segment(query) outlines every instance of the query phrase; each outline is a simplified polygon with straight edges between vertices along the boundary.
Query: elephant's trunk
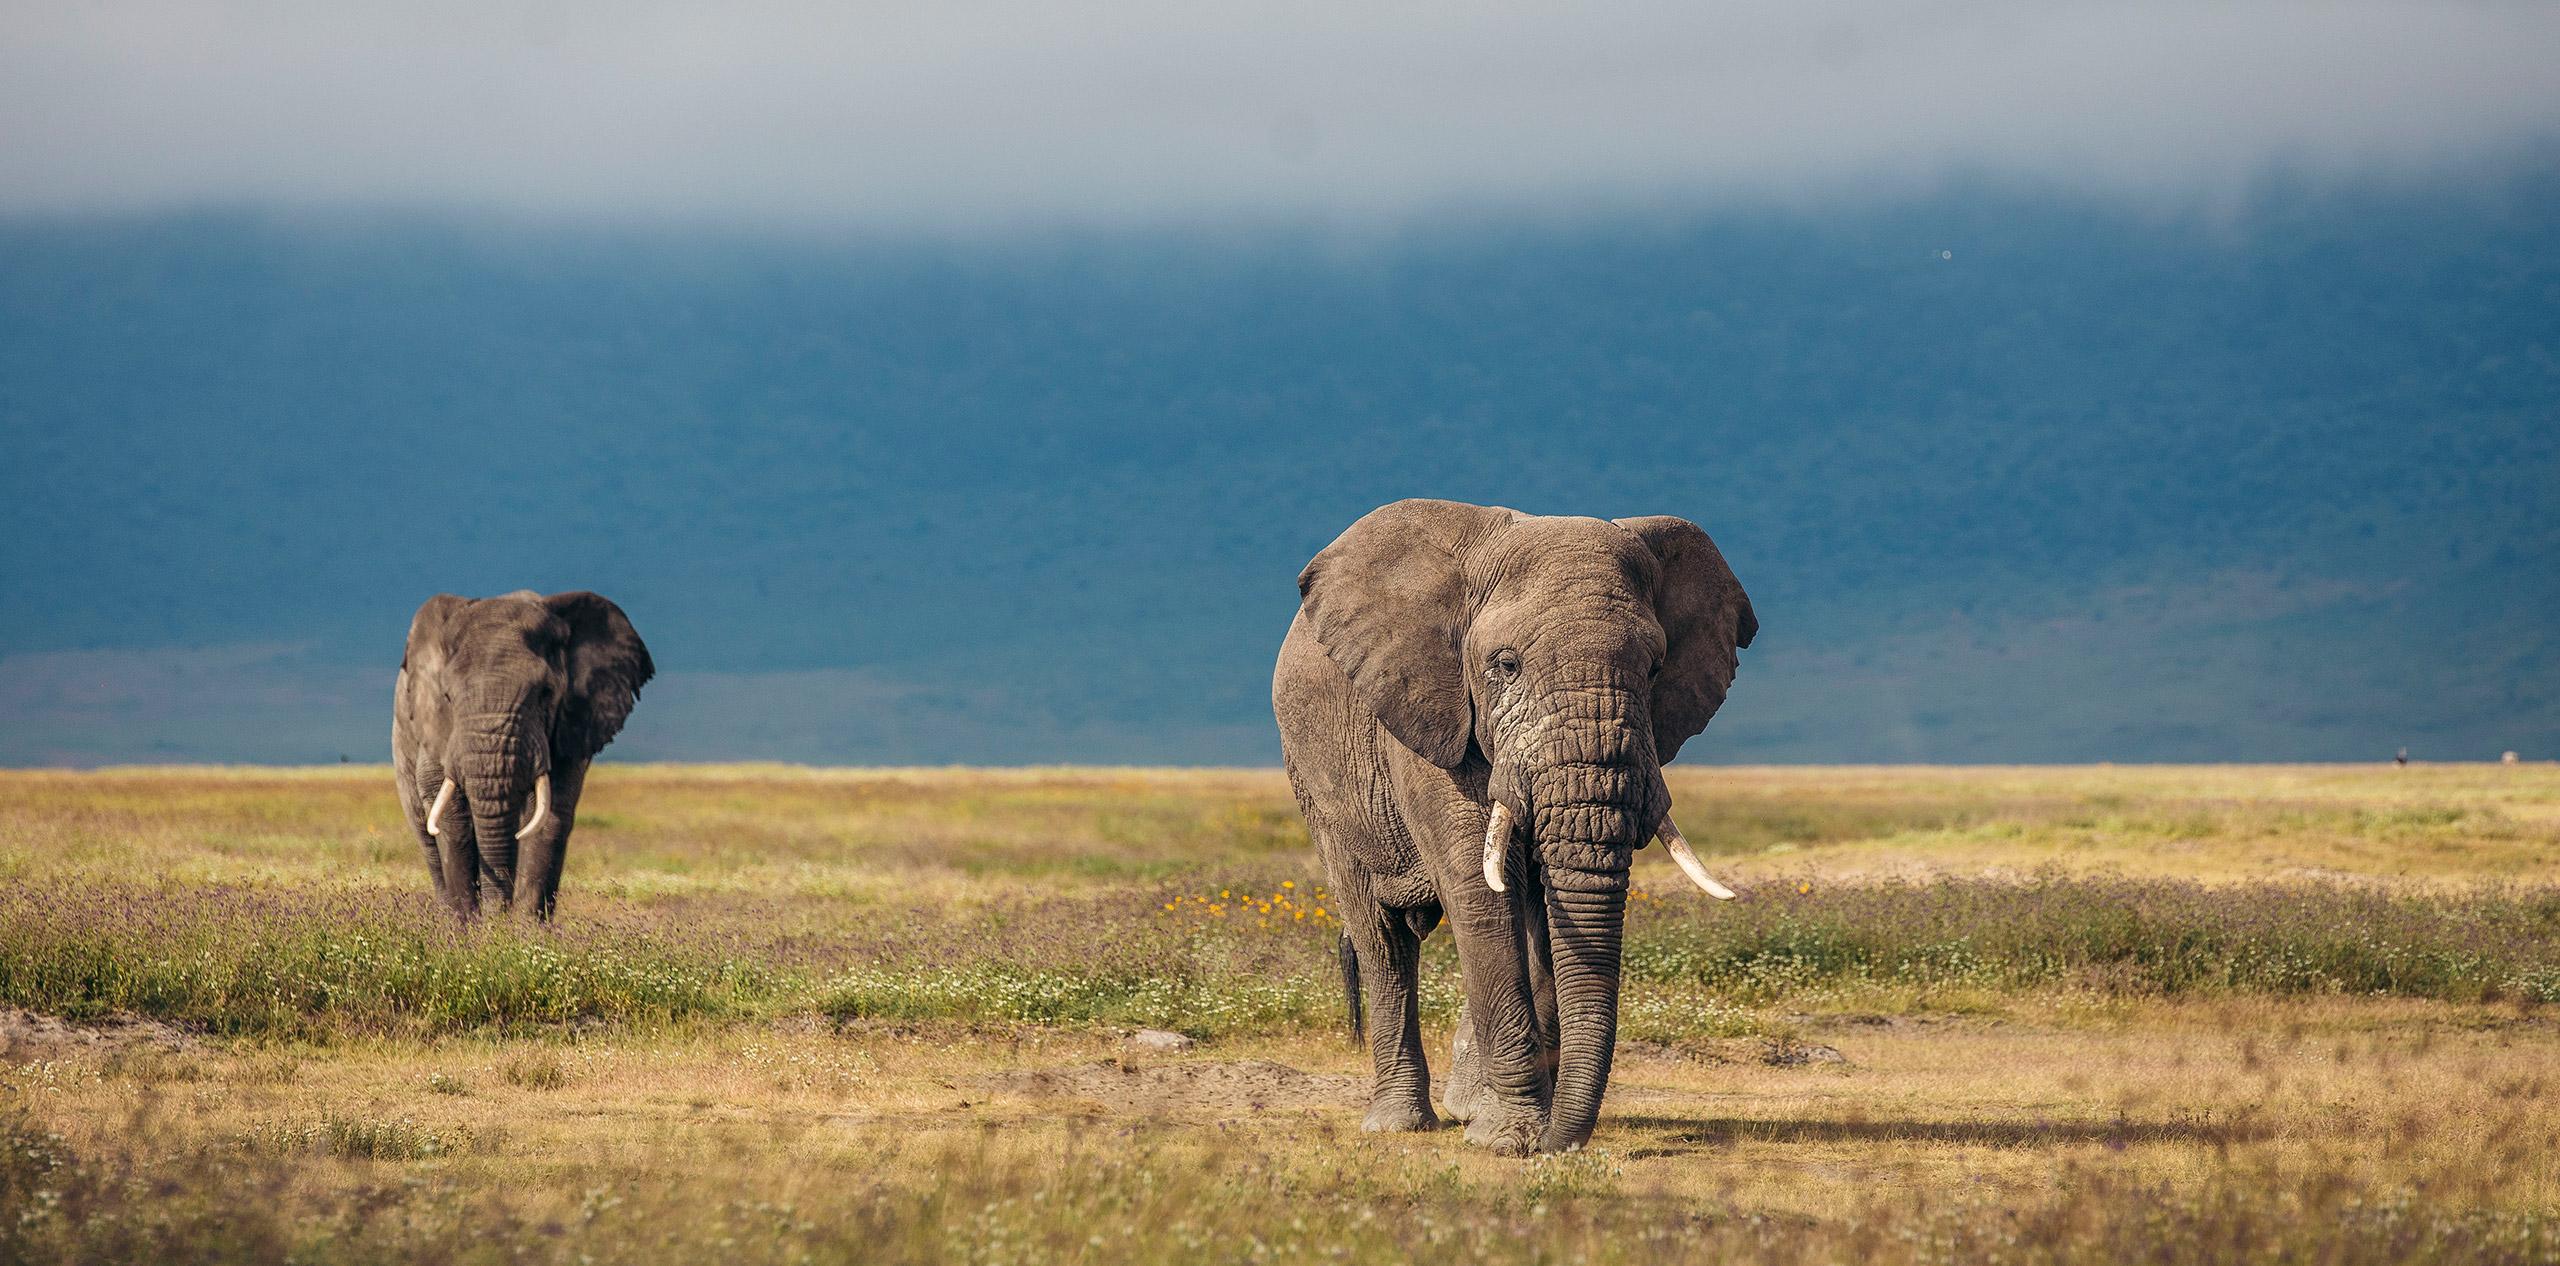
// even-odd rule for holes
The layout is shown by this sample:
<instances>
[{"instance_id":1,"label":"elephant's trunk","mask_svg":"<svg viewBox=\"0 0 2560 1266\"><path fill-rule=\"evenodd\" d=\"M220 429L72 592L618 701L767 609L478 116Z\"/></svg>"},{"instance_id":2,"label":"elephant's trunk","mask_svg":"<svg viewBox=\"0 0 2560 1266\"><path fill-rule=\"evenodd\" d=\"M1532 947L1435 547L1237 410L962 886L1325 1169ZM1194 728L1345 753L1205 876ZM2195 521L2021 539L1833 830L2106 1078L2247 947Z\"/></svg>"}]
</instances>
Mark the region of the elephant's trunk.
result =
<instances>
[{"instance_id":1,"label":"elephant's trunk","mask_svg":"<svg viewBox=\"0 0 2560 1266\"><path fill-rule=\"evenodd\" d=\"M1546 872L1546 909L1553 957L1559 1045L1556 1080L1547 1130L1539 1145L1541 1151L1564 1151L1585 1144L1594 1129L1611 1070L1618 1017L1626 874L1565 871L1551 867Z\"/></svg>"},{"instance_id":2,"label":"elephant's trunk","mask_svg":"<svg viewBox=\"0 0 2560 1266\"><path fill-rule=\"evenodd\" d=\"M1543 768L1530 780L1532 833L1536 843L1553 973L1558 1045L1555 1081L1541 1151L1563 1151L1586 1143L1595 1125L1612 1066L1618 1018L1625 908L1633 853L1652 837L1669 804L1640 701L1628 699L1622 707L1597 710L1599 719L1565 727L1558 737L1562 753L1576 758Z\"/></svg>"},{"instance_id":3,"label":"elephant's trunk","mask_svg":"<svg viewBox=\"0 0 2560 1266\"><path fill-rule=\"evenodd\" d=\"M480 864L479 884L483 902L510 903L515 888L519 831L528 819L528 796L548 771L546 736L538 719L522 708L480 713L468 720L460 776L469 803Z\"/></svg>"}]
</instances>

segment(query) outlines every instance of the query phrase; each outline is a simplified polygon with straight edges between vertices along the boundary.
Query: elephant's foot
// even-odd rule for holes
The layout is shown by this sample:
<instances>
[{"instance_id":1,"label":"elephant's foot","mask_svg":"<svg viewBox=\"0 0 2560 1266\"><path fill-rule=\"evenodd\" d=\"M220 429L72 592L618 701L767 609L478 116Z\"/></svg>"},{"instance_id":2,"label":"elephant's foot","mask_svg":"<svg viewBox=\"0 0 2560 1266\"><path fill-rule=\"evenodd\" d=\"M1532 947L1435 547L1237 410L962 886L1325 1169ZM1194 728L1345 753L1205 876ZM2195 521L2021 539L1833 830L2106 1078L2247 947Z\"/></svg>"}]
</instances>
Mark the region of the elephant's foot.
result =
<instances>
[{"instance_id":1,"label":"elephant's foot","mask_svg":"<svg viewBox=\"0 0 2560 1266\"><path fill-rule=\"evenodd\" d=\"M1478 1115L1479 1101L1490 1096L1481 1049L1475 1040L1467 1008L1462 1005L1452 1047L1452 1056L1449 1075L1441 1087L1441 1107L1451 1119L1464 1123Z\"/></svg>"},{"instance_id":2,"label":"elephant's foot","mask_svg":"<svg viewBox=\"0 0 2560 1266\"><path fill-rule=\"evenodd\" d=\"M1363 1130L1372 1133L1395 1132L1425 1132L1441 1128L1442 1122L1433 1112L1427 1096L1404 1090L1396 1090L1374 1096L1371 1106L1363 1122Z\"/></svg>"},{"instance_id":3,"label":"elephant's foot","mask_svg":"<svg viewBox=\"0 0 2560 1266\"><path fill-rule=\"evenodd\" d=\"M1500 1155L1515 1157L1527 1156L1538 1150L1545 1123L1534 1109L1504 1103L1489 1096L1479 1100L1478 1110L1468 1125L1465 1136L1468 1143L1487 1148Z\"/></svg>"},{"instance_id":4,"label":"elephant's foot","mask_svg":"<svg viewBox=\"0 0 2560 1266\"><path fill-rule=\"evenodd\" d=\"M1479 1078L1471 1088L1445 1087L1442 1092L1441 1107L1446 1116L1459 1123L1470 1123L1483 1116L1503 1114L1506 1110L1501 1098L1489 1081Z\"/></svg>"}]
</instances>

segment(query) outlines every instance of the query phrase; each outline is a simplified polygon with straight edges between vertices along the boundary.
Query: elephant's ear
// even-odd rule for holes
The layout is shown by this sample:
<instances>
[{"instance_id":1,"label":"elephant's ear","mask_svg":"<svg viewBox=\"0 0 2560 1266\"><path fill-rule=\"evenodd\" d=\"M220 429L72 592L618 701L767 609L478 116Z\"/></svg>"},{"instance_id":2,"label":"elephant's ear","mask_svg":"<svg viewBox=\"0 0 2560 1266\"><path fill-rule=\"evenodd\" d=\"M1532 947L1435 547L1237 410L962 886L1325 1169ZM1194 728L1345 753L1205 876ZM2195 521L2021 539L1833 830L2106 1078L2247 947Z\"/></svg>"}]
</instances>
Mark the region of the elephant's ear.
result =
<instances>
[{"instance_id":1,"label":"elephant's ear","mask_svg":"<svg viewBox=\"0 0 2560 1266\"><path fill-rule=\"evenodd\" d=\"M415 613L405 642L401 668L427 674L440 670L444 657L445 632L451 620L469 605L468 599L449 594L438 594L427 600Z\"/></svg>"},{"instance_id":2,"label":"elephant's ear","mask_svg":"<svg viewBox=\"0 0 2560 1266\"><path fill-rule=\"evenodd\" d=\"M654 664L647 649L619 605L593 592L578 591L552 595L541 600L568 626L570 633L566 655L569 695L562 708L560 745L577 758L590 758L609 744L625 723L638 698L640 688L654 676Z\"/></svg>"},{"instance_id":3,"label":"elephant's ear","mask_svg":"<svg viewBox=\"0 0 2560 1266\"><path fill-rule=\"evenodd\" d=\"M1350 682L1357 697L1398 741L1444 769L1465 761L1472 733L1472 704L1458 657L1470 607L1462 558L1465 549L1511 520L1511 511L1436 500L1405 500L1386 505L1362 517L1312 560L1299 576L1302 610L1316 639Z\"/></svg>"},{"instance_id":4,"label":"elephant's ear","mask_svg":"<svg viewBox=\"0 0 2560 1266\"><path fill-rule=\"evenodd\" d=\"M394 727L395 759L402 759L421 722L421 711L430 709L445 669L448 631L453 620L469 606L469 600L451 594L439 594L426 601L413 616L394 689Z\"/></svg>"},{"instance_id":5,"label":"elephant's ear","mask_svg":"<svg viewBox=\"0 0 2560 1266\"><path fill-rule=\"evenodd\" d=\"M1724 701L1738 664L1738 649L1750 645L1759 628L1750 601L1711 538L1692 522L1673 516L1653 516L1616 521L1648 547L1660 564L1661 574L1655 597L1656 613L1667 640L1665 660L1655 682L1652 710L1658 759L1666 763L1675 758L1682 744L1704 728Z\"/></svg>"}]
</instances>

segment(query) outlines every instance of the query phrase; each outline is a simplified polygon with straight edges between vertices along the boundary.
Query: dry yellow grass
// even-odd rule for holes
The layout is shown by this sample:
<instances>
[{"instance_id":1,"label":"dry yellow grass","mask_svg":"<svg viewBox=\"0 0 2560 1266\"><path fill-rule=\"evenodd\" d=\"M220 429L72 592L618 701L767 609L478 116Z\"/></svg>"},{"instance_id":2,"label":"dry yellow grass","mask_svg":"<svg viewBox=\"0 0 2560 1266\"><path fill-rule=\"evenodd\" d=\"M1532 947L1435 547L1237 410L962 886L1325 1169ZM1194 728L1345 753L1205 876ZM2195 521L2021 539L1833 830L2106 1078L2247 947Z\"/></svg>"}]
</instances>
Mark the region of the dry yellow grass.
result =
<instances>
[{"instance_id":1,"label":"dry yellow grass","mask_svg":"<svg viewBox=\"0 0 2560 1266\"><path fill-rule=\"evenodd\" d=\"M2560 765L1673 768L1673 796L1696 844L1746 875L1807 869L1828 875L2010 872L2044 867L2227 880L2327 874L2396 879L2560 881ZM605 766L597 767L568 882L588 891L632 895L681 890L860 892L917 881L919 873L1086 886L1217 864L1305 864L1305 839L1284 779L1276 771L1099 769L811 769L787 766ZM304 768L145 768L76 773L0 770L0 874L69 873L87 869L197 880L409 885L422 867L380 766Z\"/></svg>"},{"instance_id":2,"label":"dry yellow grass","mask_svg":"<svg viewBox=\"0 0 2560 1266\"><path fill-rule=\"evenodd\" d=\"M1365 1057L1325 1030L1240 1030L1183 1053L1142 1052L1095 1024L832 1021L800 1012L433 1038L28 1040L0 1056L7 1105L82 1166L131 1166L126 1210L183 1255L251 1258L281 1242L309 1260L801 1260L1229 1260L1438 1252L1495 1259L2040 1260L2216 1260L2289 1246L2322 1260L2547 1259L2560 1193L2560 1083L2551 1073L2552 1020L2534 1003L2240 992L2158 997L2070 985L1845 993L1802 1014L1764 1008L1754 1037L1627 1045L1592 1154L1523 1165L1469 1150L1454 1132L1374 1139L1356 1131ZM2045 868L2250 882L2332 874L2391 889L2560 879L2560 770L2524 767L1680 770L1673 789L1693 836L1739 875L1834 885L1876 875L2020 873ZM600 767L571 861L564 916L644 919L710 898L852 922L910 901L1037 905L1222 875L1304 873L1304 842L1276 773L1123 770L877 771ZM0 773L0 873L15 881L93 880L423 891L425 879L379 770ZM256 1191L258 1235L230 1241L176 1211L219 1205L227 1183ZM58 1227L17 1244L31 1258L99 1245ZM1764 1053L1836 1048L1841 1062L1767 1063Z\"/></svg>"},{"instance_id":3,"label":"dry yellow grass","mask_svg":"<svg viewBox=\"0 0 2560 1266\"><path fill-rule=\"evenodd\" d=\"M2560 765L2391 766L1823 767L1675 771L1671 780L1676 804L1710 806L1699 818L1733 828L1716 834L1745 874L1804 867L1834 877L1870 874L2001 874L2047 867L2216 880L2347 876L2380 879L2560 881L2560 854L2548 847L2560 830Z\"/></svg>"}]
</instances>

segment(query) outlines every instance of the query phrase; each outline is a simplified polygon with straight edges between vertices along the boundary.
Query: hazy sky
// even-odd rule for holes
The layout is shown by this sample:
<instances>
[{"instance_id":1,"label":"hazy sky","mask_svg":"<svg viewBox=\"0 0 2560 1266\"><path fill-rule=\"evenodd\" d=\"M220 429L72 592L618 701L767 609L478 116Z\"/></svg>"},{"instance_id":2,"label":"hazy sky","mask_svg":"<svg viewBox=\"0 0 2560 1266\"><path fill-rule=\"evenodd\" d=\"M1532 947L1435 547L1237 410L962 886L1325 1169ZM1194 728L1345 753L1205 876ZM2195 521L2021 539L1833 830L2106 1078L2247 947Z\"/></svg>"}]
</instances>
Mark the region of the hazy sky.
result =
<instances>
[{"instance_id":1,"label":"hazy sky","mask_svg":"<svg viewBox=\"0 0 2560 1266\"><path fill-rule=\"evenodd\" d=\"M1615 2L1533 6L1473 3L1057 4L1034 0L901 4L237 0L113 0L82 5L15 3L0 11L0 210L162 209L203 205L440 207L556 214L847 222L870 226L1392 216L1462 206L1539 212L1608 203L1892 193L1955 177L2022 178L2184 202L2219 199L2270 170L2319 178L2421 175L2552 134L2560 118L2560 6L2546 3L2143 3Z\"/></svg>"},{"instance_id":2,"label":"hazy sky","mask_svg":"<svg viewBox=\"0 0 2560 1266\"><path fill-rule=\"evenodd\" d=\"M2560 752L2560 353L2560 3L1843 2L1356 3L658 3L653 0L0 0L0 678L0 763L381 759L401 631L426 595L596 588L627 606L664 670L615 752L622 758L1269 763L1269 669L1306 558L1367 508L1416 494L1599 515L1681 513L1709 527L1750 588L1763 626L1731 708L1688 760L2330 759Z\"/></svg>"}]
</instances>

